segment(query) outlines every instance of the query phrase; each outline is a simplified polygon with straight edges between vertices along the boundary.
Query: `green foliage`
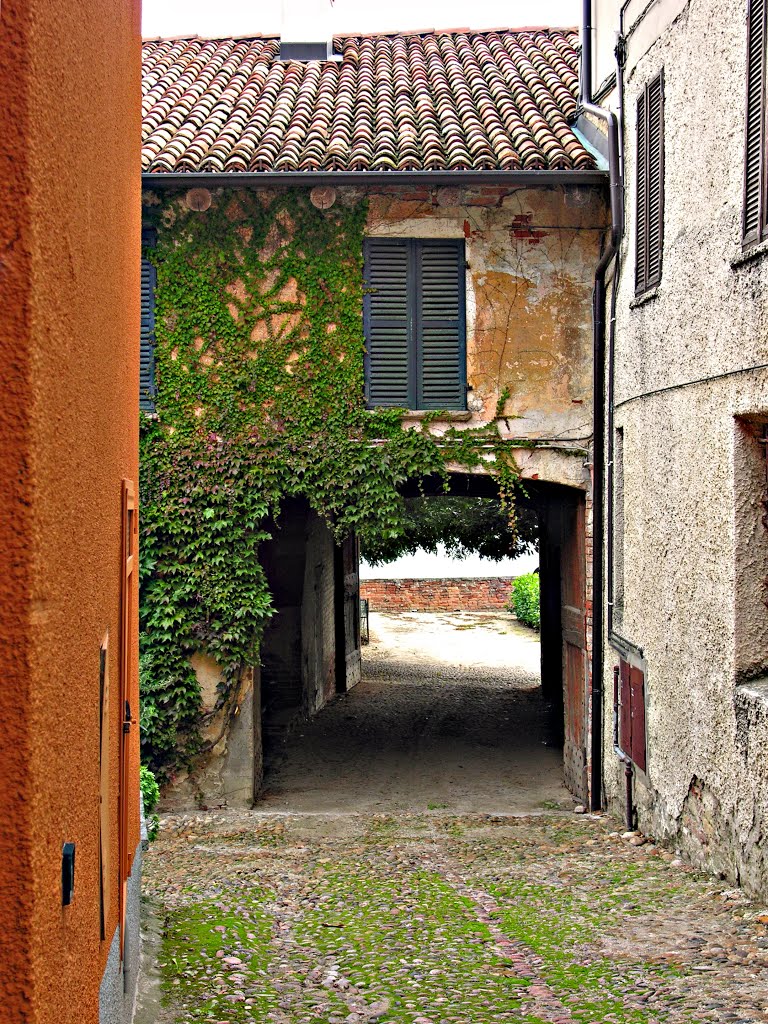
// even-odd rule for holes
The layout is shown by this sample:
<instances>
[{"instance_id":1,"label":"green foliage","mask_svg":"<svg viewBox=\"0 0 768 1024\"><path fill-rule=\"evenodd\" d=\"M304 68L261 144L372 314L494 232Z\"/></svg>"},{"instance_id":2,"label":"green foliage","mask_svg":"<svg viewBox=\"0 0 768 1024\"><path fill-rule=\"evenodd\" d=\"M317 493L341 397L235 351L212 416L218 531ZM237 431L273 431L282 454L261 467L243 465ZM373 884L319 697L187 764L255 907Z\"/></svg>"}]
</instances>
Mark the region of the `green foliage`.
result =
<instances>
[{"instance_id":1,"label":"green foliage","mask_svg":"<svg viewBox=\"0 0 768 1024\"><path fill-rule=\"evenodd\" d=\"M240 669L257 661L260 638L273 607L258 555L267 527L285 497L304 497L341 539L354 531L370 549L407 533L408 510L398 488L406 482L437 474L448 487L448 463L470 470L486 463L498 479L503 512L514 533L514 493L518 476L511 447L501 440L495 423L481 429L433 431L435 413L414 429L402 430L402 410L366 410L363 391L362 258L366 205L338 203L324 213L312 207L305 190L272 192L220 192L208 212L190 212L178 195L150 201L148 213L158 233L157 247L146 252L157 268L156 315L157 418L144 420L141 437L141 630L142 742L145 759L163 780L177 767L190 768L212 745L203 728L213 715L226 718L237 710ZM200 690L188 659L200 650L216 659L224 672L215 707L202 714Z\"/></svg>"},{"instance_id":2,"label":"green foliage","mask_svg":"<svg viewBox=\"0 0 768 1024\"><path fill-rule=\"evenodd\" d=\"M147 823L149 841L154 841L157 837L159 830L159 817L155 812L160 796L159 786L152 771L146 765L140 765L140 784L144 807L144 811Z\"/></svg>"},{"instance_id":3,"label":"green foliage","mask_svg":"<svg viewBox=\"0 0 768 1024\"><path fill-rule=\"evenodd\" d=\"M443 496L405 498L402 519L402 531L395 537L374 536L368 538L362 547L362 556L371 564L387 563L405 554L412 554L419 550L435 553L442 544L450 557L461 559L473 553L495 560L519 555L536 549L537 540L537 521L534 511L519 507L514 530L510 529L509 515L502 510L497 499Z\"/></svg>"},{"instance_id":4,"label":"green foliage","mask_svg":"<svg viewBox=\"0 0 768 1024\"><path fill-rule=\"evenodd\" d=\"M535 629L540 629L540 589L538 572L519 576L514 582L510 602L507 607L514 613L519 621L530 626Z\"/></svg>"}]
</instances>

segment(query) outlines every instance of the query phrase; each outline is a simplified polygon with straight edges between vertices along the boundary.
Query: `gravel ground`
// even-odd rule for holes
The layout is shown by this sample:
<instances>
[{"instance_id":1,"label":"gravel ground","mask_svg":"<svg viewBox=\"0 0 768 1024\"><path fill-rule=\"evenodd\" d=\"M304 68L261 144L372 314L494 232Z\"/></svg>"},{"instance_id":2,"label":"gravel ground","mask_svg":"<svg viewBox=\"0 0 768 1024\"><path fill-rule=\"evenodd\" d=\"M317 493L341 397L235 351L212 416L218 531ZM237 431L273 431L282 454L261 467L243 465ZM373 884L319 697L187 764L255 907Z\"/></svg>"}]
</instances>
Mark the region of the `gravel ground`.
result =
<instances>
[{"instance_id":1,"label":"gravel ground","mask_svg":"<svg viewBox=\"0 0 768 1024\"><path fill-rule=\"evenodd\" d=\"M547 745L546 715L539 688L539 636L507 614L446 614L414 613L402 615L371 614L372 643L363 649L363 681L349 693L335 700L289 739L268 764L261 805L264 809L307 812L418 811L447 808L455 812L528 813L547 807L573 807L573 801L562 783L562 751Z\"/></svg>"},{"instance_id":2,"label":"gravel ground","mask_svg":"<svg viewBox=\"0 0 768 1024\"><path fill-rule=\"evenodd\" d=\"M542 710L535 684L535 639L513 625L500 650L519 654L516 664L493 664L495 638L503 638L492 622L442 617L452 635L430 641L390 615L374 626L380 641L367 652L365 681L287 743L269 781L270 792L255 810L172 815L162 819L160 837L145 856L144 972L136 1024L496 1024L684 1024L768 1022L768 911L708 876L698 875L645 837L621 832L608 817L576 814L559 784L558 754L542 745Z\"/></svg>"}]
</instances>

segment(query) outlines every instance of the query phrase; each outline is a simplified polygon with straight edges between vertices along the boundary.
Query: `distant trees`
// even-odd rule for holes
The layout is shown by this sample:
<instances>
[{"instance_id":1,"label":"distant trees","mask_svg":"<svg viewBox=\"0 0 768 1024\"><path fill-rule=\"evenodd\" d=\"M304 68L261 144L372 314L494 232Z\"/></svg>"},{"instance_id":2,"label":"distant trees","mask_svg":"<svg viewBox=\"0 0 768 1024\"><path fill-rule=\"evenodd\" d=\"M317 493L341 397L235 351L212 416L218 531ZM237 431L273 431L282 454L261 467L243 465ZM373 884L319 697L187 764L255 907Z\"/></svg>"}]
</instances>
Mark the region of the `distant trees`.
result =
<instances>
[{"instance_id":1,"label":"distant trees","mask_svg":"<svg viewBox=\"0 0 768 1024\"><path fill-rule=\"evenodd\" d=\"M518 504L515 511L515 531L511 530L509 518L497 499L444 496L405 498L404 533L394 538L365 539L361 554L371 564L387 563L405 554L411 554L420 549L435 553L441 543L450 556L463 558L473 553L496 560L537 550L537 519L534 511Z\"/></svg>"}]
</instances>

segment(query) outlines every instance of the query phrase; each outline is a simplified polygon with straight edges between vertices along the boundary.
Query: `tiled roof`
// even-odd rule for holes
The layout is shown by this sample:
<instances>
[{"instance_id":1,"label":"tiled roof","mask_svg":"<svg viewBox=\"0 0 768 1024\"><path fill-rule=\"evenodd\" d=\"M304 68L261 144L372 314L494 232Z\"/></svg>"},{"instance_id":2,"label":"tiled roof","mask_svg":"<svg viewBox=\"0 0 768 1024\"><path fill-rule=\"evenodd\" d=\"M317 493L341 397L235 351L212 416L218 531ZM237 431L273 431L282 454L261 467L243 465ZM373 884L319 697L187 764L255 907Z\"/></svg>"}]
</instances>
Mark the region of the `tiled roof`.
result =
<instances>
[{"instance_id":1,"label":"tiled roof","mask_svg":"<svg viewBox=\"0 0 768 1024\"><path fill-rule=\"evenodd\" d=\"M143 46L143 171L151 172L366 171L592 169L595 163L568 124L576 109L578 54L576 33L557 30L496 31L346 37L334 41L341 62L280 63L276 38L149 40Z\"/></svg>"}]
</instances>

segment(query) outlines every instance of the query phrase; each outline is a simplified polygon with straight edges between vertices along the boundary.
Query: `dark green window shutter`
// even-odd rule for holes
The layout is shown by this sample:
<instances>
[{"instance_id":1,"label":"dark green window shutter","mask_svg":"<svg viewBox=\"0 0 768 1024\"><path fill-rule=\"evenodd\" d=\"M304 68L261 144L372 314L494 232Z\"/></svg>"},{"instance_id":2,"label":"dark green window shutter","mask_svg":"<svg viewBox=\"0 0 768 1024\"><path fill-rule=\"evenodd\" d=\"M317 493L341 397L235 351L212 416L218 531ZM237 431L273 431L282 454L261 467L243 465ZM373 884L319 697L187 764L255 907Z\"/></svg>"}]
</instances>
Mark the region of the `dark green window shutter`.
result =
<instances>
[{"instance_id":1,"label":"dark green window shutter","mask_svg":"<svg viewBox=\"0 0 768 1024\"><path fill-rule=\"evenodd\" d=\"M664 96L662 72L649 83L647 93L648 137L648 237L647 286L651 287L659 283L661 278L663 243L664 175Z\"/></svg>"},{"instance_id":2,"label":"dark green window shutter","mask_svg":"<svg viewBox=\"0 0 768 1024\"><path fill-rule=\"evenodd\" d=\"M154 346L155 338L154 300L156 281L156 272L154 267L146 258L141 259L141 335L140 358L139 407L142 412L150 413L155 411ZM142 232L142 243L144 247L154 245L154 234L147 232Z\"/></svg>"},{"instance_id":3,"label":"dark green window shutter","mask_svg":"<svg viewBox=\"0 0 768 1024\"><path fill-rule=\"evenodd\" d=\"M648 83L638 100L637 109L637 133L636 260L635 281L636 293L641 293L658 284L661 279L663 246L664 180L664 90L663 72Z\"/></svg>"},{"instance_id":4,"label":"dark green window shutter","mask_svg":"<svg viewBox=\"0 0 768 1024\"><path fill-rule=\"evenodd\" d=\"M765 232L766 221L765 180L766 52L766 0L750 0L748 10L747 43L745 153L743 212L743 244L748 245L760 240Z\"/></svg>"},{"instance_id":5,"label":"dark green window shutter","mask_svg":"<svg viewBox=\"0 0 768 1024\"><path fill-rule=\"evenodd\" d=\"M411 248L407 241L371 240L366 244L365 286L366 384L368 405L373 406L408 407L410 403L409 384L411 372L409 289L412 277L411 264L412 259Z\"/></svg>"},{"instance_id":6,"label":"dark green window shutter","mask_svg":"<svg viewBox=\"0 0 768 1024\"><path fill-rule=\"evenodd\" d=\"M366 392L368 405L424 409L464 409L466 397L465 376L465 325L464 242L455 240L412 240L372 239L366 241L364 320L366 343Z\"/></svg>"},{"instance_id":7,"label":"dark green window shutter","mask_svg":"<svg viewBox=\"0 0 768 1024\"><path fill-rule=\"evenodd\" d=\"M417 403L419 409L463 409L466 400L464 343L465 299L463 243L451 240L418 242L419 265L417 272L417 287L416 343L418 376Z\"/></svg>"}]
</instances>

